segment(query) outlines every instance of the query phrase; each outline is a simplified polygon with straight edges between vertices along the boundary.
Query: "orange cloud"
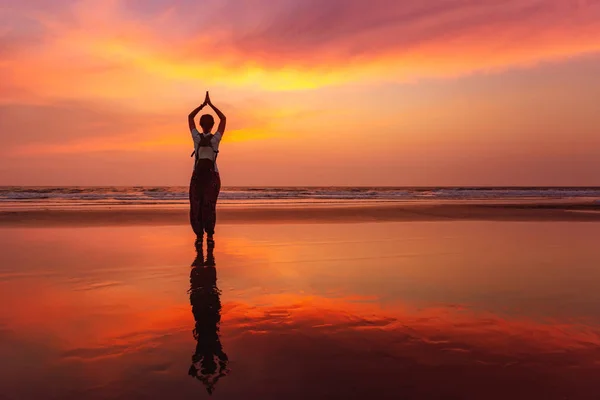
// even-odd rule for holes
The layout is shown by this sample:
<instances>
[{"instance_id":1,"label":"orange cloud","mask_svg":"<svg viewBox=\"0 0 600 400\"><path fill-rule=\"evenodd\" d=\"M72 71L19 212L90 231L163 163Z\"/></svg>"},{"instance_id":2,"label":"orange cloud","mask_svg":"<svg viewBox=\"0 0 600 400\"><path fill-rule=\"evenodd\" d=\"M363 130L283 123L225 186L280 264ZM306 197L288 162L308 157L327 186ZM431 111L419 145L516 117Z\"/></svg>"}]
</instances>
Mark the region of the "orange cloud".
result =
<instances>
[{"instance_id":1,"label":"orange cloud","mask_svg":"<svg viewBox=\"0 0 600 400\"><path fill-rule=\"evenodd\" d=\"M536 1L514 0L500 3L474 3L467 0L406 2L379 0L372 2L331 0L326 2L286 0L274 4L265 1L231 2L218 7L210 2L203 7L184 1L168 6L119 1L100 2L87 0L68 7L68 19L61 12L20 10L36 23L36 38L42 30L41 45L30 47L28 52L15 52L6 65L13 81L25 86L33 86L46 95L66 95L99 96L137 101L151 90L171 95L179 83L277 90L308 89L349 82L408 81L423 77L442 77L535 64L539 62L600 51L600 29L596 23L600 7L597 1L574 1L566 0ZM4 39L14 47L28 37L27 29ZM195 12L208 16L194 23L191 19Z\"/></svg>"},{"instance_id":2,"label":"orange cloud","mask_svg":"<svg viewBox=\"0 0 600 400\"><path fill-rule=\"evenodd\" d=\"M0 127L4 133L0 150L4 156L0 162L0 181L24 182L21 177L39 176L27 184L58 182L53 177L36 175L27 154L70 155L55 162L36 160L37 165L53 168L59 176L90 168L72 161L79 152L127 152L127 166L135 153L173 149L173 159L163 160L166 165L180 162L174 154L187 154L190 145L185 118L188 111L201 101L205 89L212 90L219 105L230 116L226 142L271 139L252 146L230 147L234 184L388 184L515 184L512 171L532 171L518 184L572 184L573 175L592 185L598 157L593 153L578 164L571 162L576 152L555 159L547 149L539 167L531 168L532 160L524 155L513 161L495 144L513 141L508 151L540 151L538 140L571 142L591 153L596 114L593 107L596 61L570 70L568 61L560 65L566 68L531 85L537 76L502 75L465 79L453 87L451 79L399 87L388 82L411 82L423 78L443 78L536 65L541 62L566 59L600 51L600 2L588 0L512 0L500 2L460 0L436 1L279 0L150 2L139 0L94 0L45 2L34 0L0 7ZM373 130L372 151L362 152L346 138L355 139ZM305 163L312 141L317 139L324 157ZM484 137L491 156L479 156L472 144ZM572 171L548 172L563 162L578 167ZM381 172L377 177L356 163L357 158ZM146 176L136 176L130 184L146 183ZM227 172L228 155L223 154L223 172ZM482 170L476 180L462 178ZM470 143L468 148L457 149L457 142ZM164 181L179 182L174 174Z\"/></svg>"}]
</instances>

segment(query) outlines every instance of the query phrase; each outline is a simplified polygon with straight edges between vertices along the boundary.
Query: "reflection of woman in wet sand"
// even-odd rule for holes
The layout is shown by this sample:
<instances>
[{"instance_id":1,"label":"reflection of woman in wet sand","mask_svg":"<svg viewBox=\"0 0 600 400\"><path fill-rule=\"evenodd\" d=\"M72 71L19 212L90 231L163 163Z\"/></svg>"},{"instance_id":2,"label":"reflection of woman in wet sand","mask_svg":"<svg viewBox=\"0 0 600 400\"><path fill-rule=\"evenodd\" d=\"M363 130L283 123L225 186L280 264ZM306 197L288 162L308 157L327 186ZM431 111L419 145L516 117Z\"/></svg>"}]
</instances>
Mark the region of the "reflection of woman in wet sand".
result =
<instances>
[{"instance_id":1,"label":"reflection of woman in wet sand","mask_svg":"<svg viewBox=\"0 0 600 400\"><path fill-rule=\"evenodd\" d=\"M219 109L212 104L208 91L204 102L190 113L188 117L188 123L194 143L195 162L189 190L190 208L190 221L196 236L196 246L201 246L205 231L207 235L207 243L212 243L215 228L216 216L216 204L220 189L221 183L220 177L216 162L220 142L226 128L226 117ZM214 125L214 118L209 114L202 115L200 119L201 132L196 128L195 117L208 104L221 120L215 133L210 133Z\"/></svg>"},{"instance_id":2,"label":"reflection of woman in wet sand","mask_svg":"<svg viewBox=\"0 0 600 400\"><path fill-rule=\"evenodd\" d=\"M208 393L212 394L219 379L227 374L228 356L224 353L219 336L219 329L221 314L220 292L216 283L217 279L214 256L214 245L209 242L206 263L203 259L202 249L198 249L197 257L194 261L190 275L190 302L192 306L192 311L196 324L193 333L197 343L196 348L188 374L198 379L206 386Z\"/></svg>"}]
</instances>

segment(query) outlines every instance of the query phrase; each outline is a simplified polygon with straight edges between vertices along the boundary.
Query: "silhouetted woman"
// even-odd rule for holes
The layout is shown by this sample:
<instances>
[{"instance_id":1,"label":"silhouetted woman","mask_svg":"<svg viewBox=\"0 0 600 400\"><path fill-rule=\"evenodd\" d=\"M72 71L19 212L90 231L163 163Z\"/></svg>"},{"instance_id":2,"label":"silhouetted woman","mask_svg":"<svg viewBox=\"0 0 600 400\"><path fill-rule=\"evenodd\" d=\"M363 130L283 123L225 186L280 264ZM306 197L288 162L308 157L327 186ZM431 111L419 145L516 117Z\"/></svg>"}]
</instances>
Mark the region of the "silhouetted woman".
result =
<instances>
[{"instance_id":1,"label":"silhouetted woman","mask_svg":"<svg viewBox=\"0 0 600 400\"><path fill-rule=\"evenodd\" d=\"M219 145L226 127L226 116L212 104L207 91L204 103L192 111L188 117L189 126L194 143L194 148L195 162L189 190L190 208L190 222L196 235L196 246L202 246L204 231L207 235L207 243L213 242L216 219L216 206L221 184L219 172L216 164L216 160L219 150ZM214 118L208 114L202 115L200 119L201 133L197 130L194 118L206 105L210 106L220 119L217 130L214 134L210 133L214 126Z\"/></svg>"},{"instance_id":2,"label":"silhouetted woman","mask_svg":"<svg viewBox=\"0 0 600 400\"><path fill-rule=\"evenodd\" d=\"M216 285L217 277L213 252L214 246L209 243L206 263L203 260L202 249L198 249L198 254L190 274L190 301L194 318L196 322L193 334L197 342L195 352L192 357L192 364L189 370L189 375L198 379L205 385L208 392L211 395L219 379L227 374L228 356L224 353L219 336L219 329L221 314L220 292Z\"/></svg>"}]
</instances>

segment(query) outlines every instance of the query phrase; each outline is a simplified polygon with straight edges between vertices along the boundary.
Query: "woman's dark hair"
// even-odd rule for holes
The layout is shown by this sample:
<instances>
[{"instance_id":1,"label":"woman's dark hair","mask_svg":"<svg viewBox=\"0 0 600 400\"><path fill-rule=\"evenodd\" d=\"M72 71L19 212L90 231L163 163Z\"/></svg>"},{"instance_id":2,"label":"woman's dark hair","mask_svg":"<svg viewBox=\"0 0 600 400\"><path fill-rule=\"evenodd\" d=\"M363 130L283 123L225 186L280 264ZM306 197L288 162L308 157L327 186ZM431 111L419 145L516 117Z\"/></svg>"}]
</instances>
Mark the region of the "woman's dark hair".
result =
<instances>
[{"instance_id":1,"label":"woman's dark hair","mask_svg":"<svg viewBox=\"0 0 600 400\"><path fill-rule=\"evenodd\" d=\"M200 125L204 131L209 131L213 128L214 124L214 119L212 115L208 114L205 114L201 116L200 121Z\"/></svg>"}]
</instances>

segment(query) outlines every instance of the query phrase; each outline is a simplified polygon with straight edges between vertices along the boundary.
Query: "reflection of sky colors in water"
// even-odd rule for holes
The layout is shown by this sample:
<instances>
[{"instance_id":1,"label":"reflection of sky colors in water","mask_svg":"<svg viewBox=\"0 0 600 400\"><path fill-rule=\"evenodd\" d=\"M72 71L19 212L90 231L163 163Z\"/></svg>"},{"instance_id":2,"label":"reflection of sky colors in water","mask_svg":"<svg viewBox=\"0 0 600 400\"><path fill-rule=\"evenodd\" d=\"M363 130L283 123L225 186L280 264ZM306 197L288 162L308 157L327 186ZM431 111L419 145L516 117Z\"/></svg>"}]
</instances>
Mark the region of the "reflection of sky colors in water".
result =
<instances>
[{"instance_id":1,"label":"reflection of sky colors in water","mask_svg":"<svg viewBox=\"0 0 600 400\"><path fill-rule=\"evenodd\" d=\"M216 384L214 396L226 398L332 397L435 398L591 398L600 390L597 378L600 367L600 294L597 289L600 256L596 243L600 226L593 223L452 223L403 223L316 225L229 225L219 228L215 253L217 284L221 306L220 342L229 359L230 373ZM197 343L192 333L195 323L190 304L190 266L195 256L188 226L63 229L1 229L2 251L0 255L0 328L1 384L9 398L45 397L52 398L174 398L206 395L201 383L187 376Z\"/></svg>"}]
</instances>

